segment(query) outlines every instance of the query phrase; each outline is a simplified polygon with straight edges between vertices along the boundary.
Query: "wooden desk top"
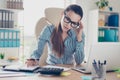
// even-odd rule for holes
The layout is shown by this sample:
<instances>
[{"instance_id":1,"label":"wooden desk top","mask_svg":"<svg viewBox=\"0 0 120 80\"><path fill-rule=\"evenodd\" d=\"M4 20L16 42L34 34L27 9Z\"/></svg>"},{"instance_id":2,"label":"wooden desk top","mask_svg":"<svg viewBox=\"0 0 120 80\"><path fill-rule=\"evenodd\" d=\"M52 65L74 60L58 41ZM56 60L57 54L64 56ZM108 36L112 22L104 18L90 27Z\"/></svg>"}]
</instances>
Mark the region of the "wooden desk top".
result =
<instances>
[{"instance_id":1,"label":"wooden desk top","mask_svg":"<svg viewBox=\"0 0 120 80\"><path fill-rule=\"evenodd\" d=\"M0 78L0 80L82 80L81 76L89 76L92 74L85 74L78 72L74 70L69 70L68 72L71 74L67 76L52 76L38 75L40 74L36 75L25 76L19 77L12 77ZM114 72L109 72L108 74L107 72L106 79L107 80L120 80L120 78L118 78L116 73ZM69 67L68 65L67 67Z\"/></svg>"},{"instance_id":2,"label":"wooden desk top","mask_svg":"<svg viewBox=\"0 0 120 80\"><path fill-rule=\"evenodd\" d=\"M71 70L67 72L72 73L68 76L47 76L39 75L35 75L20 77L10 77L4 78L0 78L0 80L82 80L81 76L86 75L90 76L89 75L91 74L83 74L79 72L72 70ZM108 72L106 77L108 78L105 80L120 80L120 78L118 78L116 73L112 72L109 73Z\"/></svg>"}]
</instances>

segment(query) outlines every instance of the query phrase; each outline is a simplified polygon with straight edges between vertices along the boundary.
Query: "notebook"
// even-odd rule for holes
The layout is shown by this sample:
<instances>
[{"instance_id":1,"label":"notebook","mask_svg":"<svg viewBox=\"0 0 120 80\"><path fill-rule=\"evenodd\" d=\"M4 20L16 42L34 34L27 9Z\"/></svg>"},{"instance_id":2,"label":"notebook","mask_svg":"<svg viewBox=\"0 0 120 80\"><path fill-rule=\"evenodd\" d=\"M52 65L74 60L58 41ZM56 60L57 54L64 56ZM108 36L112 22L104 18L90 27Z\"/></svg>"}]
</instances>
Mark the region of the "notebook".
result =
<instances>
[{"instance_id":1,"label":"notebook","mask_svg":"<svg viewBox=\"0 0 120 80\"><path fill-rule=\"evenodd\" d=\"M27 65L19 64L12 64L14 65L10 65L3 68L4 71L9 71L22 72L33 72L41 67L37 66L35 66L27 67Z\"/></svg>"},{"instance_id":2,"label":"notebook","mask_svg":"<svg viewBox=\"0 0 120 80\"><path fill-rule=\"evenodd\" d=\"M97 60L95 61L101 60L99 61L104 62L105 59L107 62L106 67L107 65L106 70L109 71L113 71L119 68L120 68L120 56L119 58L120 54L120 44L118 43L110 43L112 44L108 43L102 43L104 44L100 43L102 44L96 44L91 46L90 48L89 55L87 61L86 61L82 64L81 65L83 66L79 67L81 66L75 67L72 69L79 71L83 73L91 73L92 65L93 60Z\"/></svg>"}]
</instances>

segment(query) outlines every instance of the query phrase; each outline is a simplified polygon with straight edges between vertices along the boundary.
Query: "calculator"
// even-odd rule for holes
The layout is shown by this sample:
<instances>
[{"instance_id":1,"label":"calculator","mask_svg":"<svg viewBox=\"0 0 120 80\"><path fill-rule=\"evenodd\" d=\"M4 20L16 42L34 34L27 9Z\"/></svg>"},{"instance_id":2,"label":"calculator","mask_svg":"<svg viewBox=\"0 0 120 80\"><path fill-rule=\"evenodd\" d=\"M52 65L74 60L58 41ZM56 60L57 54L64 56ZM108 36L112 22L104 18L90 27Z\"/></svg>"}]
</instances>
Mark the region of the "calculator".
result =
<instances>
[{"instance_id":1,"label":"calculator","mask_svg":"<svg viewBox=\"0 0 120 80\"><path fill-rule=\"evenodd\" d=\"M64 70L65 69L59 68L50 68L46 67L42 67L38 69L37 72L41 74L48 75L60 75Z\"/></svg>"}]
</instances>

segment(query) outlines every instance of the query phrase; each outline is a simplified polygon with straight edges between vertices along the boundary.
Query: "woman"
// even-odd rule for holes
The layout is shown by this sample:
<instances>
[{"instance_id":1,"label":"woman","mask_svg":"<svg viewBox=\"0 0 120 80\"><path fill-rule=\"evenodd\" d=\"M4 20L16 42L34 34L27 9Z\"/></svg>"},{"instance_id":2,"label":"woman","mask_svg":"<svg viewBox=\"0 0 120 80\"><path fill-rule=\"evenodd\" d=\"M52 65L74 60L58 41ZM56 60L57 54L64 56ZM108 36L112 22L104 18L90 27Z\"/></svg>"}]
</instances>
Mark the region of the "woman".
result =
<instances>
[{"instance_id":1,"label":"woman","mask_svg":"<svg viewBox=\"0 0 120 80\"><path fill-rule=\"evenodd\" d=\"M42 54L44 47L45 43L48 43L48 54L47 61L46 59L47 64L73 64L75 60L76 64L81 64L84 58L84 36L85 38L83 31L83 26L81 20L83 16L83 12L81 7L79 5L73 4L71 5L70 5L64 10L64 14L63 14L60 22L59 25L55 27L54 25L47 25L42 31L39 38L38 49L37 48L31 56L30 59L27 60L26 63L29 66L33 66L37 64L39 59Z\"/></svg>"}]
</instances>

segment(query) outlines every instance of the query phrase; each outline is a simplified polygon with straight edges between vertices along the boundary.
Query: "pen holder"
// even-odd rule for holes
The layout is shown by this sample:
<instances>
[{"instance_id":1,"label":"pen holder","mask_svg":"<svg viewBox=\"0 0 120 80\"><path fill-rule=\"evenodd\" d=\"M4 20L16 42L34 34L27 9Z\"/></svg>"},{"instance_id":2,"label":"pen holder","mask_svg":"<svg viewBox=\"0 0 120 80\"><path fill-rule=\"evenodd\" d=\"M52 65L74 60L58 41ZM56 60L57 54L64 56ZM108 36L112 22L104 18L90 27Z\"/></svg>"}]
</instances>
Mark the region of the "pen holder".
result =
<instances>
[{"instance_id":1,"label":"pen holder","mask_svg":"<svg viewBox=\"0 0 120 80\"><path fill-rule=\"evenodd\" d=\"M106 80L106 65L102 64L100 65L98 65L94 66L93 64L91 73L92 75L92 80Z\"/></svg>"}]
</instances>

